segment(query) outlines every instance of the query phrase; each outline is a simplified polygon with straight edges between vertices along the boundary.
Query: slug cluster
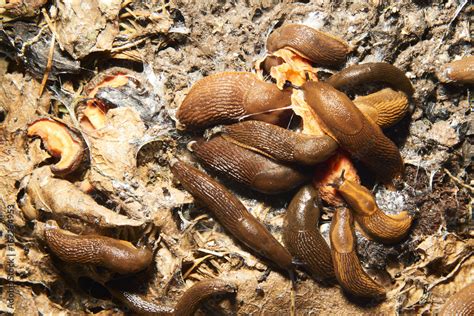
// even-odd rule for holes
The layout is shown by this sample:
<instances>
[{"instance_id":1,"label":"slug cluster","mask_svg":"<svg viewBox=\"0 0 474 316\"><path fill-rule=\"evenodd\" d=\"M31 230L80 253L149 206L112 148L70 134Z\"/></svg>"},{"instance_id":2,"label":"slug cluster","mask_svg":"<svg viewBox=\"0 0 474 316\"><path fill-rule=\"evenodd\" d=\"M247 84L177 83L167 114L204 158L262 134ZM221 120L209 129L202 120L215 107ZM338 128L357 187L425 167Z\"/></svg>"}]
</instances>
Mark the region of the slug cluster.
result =
<instances>
[{"instance_id":1,"label":"slug cluster","mask_svg":"<svg viewBox=\"0 0 474 316\"><path fill-rule=\"evenodd\" d=\"M381 130L395 124L408 112L409 101L415 89L401 70L387 63L368 63L349 67L333 75L324 82L318 81L314 65L337 66L344 62L349 51L348 45L339 39L304 25L287 24L274 31L267 40L268 55L257 66L259 73L235 72L217 73L204 78L193 85L177 111L176 118L183 129L196 132L222 124L219 128L214 128L210 139L201 139L192 142L187 146L205 169L265 194L276 194L300 188L288 206L283 231L283 245L247 210L243 204L222 185L208 175L187 163L180 160L172 162L171 171L186 190L211 211L219 223L233 236L256 253L266 258L282 269L292 272L296 262L302 262L307 270L315 279L326 282L337 281L347 293L360 298L381 299L387 291L369 276L360 265L356 250L357 240L354 230L354 219L369 238L387 244L394 244L407 237L413 219L407 212L391 215L384 213L378 206L372 193L362 186L348 156L362 162L383 183L390 184L393 179L403 174L403 162L397 147ZM318 229L321 199L335 207L329 235L330 247ZM376 84L389 85L383 90L351 100L344 92L358 86ZM303 130L297 131L281 127L288 124L288 118L303 109ZM263 81L263 74L273 78L273 82ZM317 178L318 171L325 176Z\"/></svg>"},{"instance_id":2,"label":"slug cluster","mask_svg":"<svg viewBox=\"0 0 474 316\"><path fill-rule=\"evenodd\" d=\"M304 25L288 24L273 31L266 42L268 54L256 64L257 73L243 72L226 72L210 75L194 84L175 114L180 127L196 133L212 127L211 136L191 142L188 147L200 164L211 173L225 177L264 194L296 192L288 205L282 230L283 244L278 241L263 224L252 215L237 197L215 179L186 162L175 159L171 164L171 172L186 190L208 209L228 233L255 253L267 259L278 268L293 275L295 268L302 266L316 281L328 284L338 283L347 294L360 298L379 300L385 297L386 289L369 276L358 259L354 220L366 238L385 244L397 244L409 234L413 218L405 210L395 215L387 214L379 208L372 193L361 184L351 160L358 160L368 168L380 182L390 186L393 179L404 174L403 160L396 145L384 135L383 129L394 125L407 114L414 89L403 72L389 63L377 62L350 66L322 81L318 79L316 66L338 67L344 63L351 48L342 40ZM49 168L55 176L64 177L80 171L87 161L88 147L77 128L92 134L106 126L106 112L110 106L131 106L138 110L141 119L147 124L154 120L149 109L153 107L153 95L145 95L151 89L143 86L143 78L127 69L112 68L93 79L84 89L86 97L73 108L78 119L76 129L59 120L44 118L30 124L27 131L28 137L40 137L49 154L59 160ZM63 262L100 266L118 275L133 275L150 267L154 256L151 249L134 245L128 241L97 235L77 235L57 227L45 227L44 241L50 251ZM193 315L202 301L214 295L237 293L238 284L223 280L201 280L185 291L174 307L155 304L144 299L141 295L110 282L103 284L114 297L135 313L150 315ZM446 65L438 75L442 82L473 83L473 58L469 57ZM472 284L446 302L441 314L461 311L472 312ZM328 243L319 230L319 223L323 202L333 209ZM380 91L351 99L348 95L367 85L385 85ZM302 118L300 125L289 128L294 113ZM38 214L24 211L30 220ZM146 96L147 103L133 95ZM94 200L84 192L84 199ZM127 104L117 105L126 98Z\"/></svg>"}]
</instances>

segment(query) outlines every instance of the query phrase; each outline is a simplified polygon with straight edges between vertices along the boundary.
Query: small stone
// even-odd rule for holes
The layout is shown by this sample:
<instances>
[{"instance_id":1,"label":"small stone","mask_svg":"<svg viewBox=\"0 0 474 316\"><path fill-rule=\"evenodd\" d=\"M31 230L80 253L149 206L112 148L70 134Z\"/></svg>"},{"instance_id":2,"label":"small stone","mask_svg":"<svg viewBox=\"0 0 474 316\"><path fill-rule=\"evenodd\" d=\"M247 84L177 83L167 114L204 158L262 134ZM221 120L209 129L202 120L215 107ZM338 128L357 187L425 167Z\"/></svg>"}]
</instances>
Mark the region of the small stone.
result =
<instances>
[{"instance_id":1,"label":"small stone","mask_svg":"<svg viewBox=\"0 0 474 316\"><path fill-rule=\"evenodd\" d=\"M445 121L439 121L434 123L431 128L427 135L428 138L434 140L440 144L449 147L453 146L459 142L459 138L455 130L450 126L449 122Z\"/></svg>"}]
</instances>

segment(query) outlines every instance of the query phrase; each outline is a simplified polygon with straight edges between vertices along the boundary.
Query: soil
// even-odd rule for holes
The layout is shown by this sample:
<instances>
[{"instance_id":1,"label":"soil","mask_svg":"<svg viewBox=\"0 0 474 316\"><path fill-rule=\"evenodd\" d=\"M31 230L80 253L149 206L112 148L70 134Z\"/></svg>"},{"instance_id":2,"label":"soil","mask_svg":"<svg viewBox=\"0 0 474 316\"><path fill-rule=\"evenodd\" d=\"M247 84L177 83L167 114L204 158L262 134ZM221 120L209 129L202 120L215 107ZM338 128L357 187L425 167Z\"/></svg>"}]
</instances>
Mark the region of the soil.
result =
<instances>
[{"instance_id":1,"label":"soil","mask_svg":"<svg viewBox=\"0 0 474 316\"><path fill-rule=\"evenodd\" d=\"M124 314L128 309L106 289L107 282L118 277L99 267L65 264L49 252L42 233L45 226L55 222L63 228L78 233L99 233L153 247L155 256L150 268L125 280L140 283L136 290L151 302L172 306L190 285L201 279L219 278L239 284L236 297L209 300L198 309L200 314L278 315L349 314L429 314L437 312L448 297L474 281L474 238L472 215L474 128L470 86L455 83L441 84L435 72L445 63L472 54L471 33L472 4L467 1L292 1L258 0L234 1L148 1L130 2L89 0L90 12L73 11L82 1L71 1L71 6L34 2L47 10L0 12L0 215L0 312L24 315L67 313ZM412 112L395 126L384 131L399 147L405 163L405 173L392 190L376 184L372 176L357 164L363 184L373 190L380 208L390 214L406 210L416 218L408 238L392 247L369 240L358 232L358 254L364 268L388 289L387 299L381 302L363 302L345 295L338 285L323 286L298 270L293 283L288 275L237 242L173 179L168 163L176 157L196 163L187 149L188 142L200 135L176 128L175 113L190 87L201 78L221 71L255 71L254 62L265 54L265 41L272 29L286 23L304 23L343 39L351 46L351 52L343 68L355 64L378 61L389 62L406 72L416 91L411 102ZM99 134L81 130L74 110L84 85L98 73L118 65L140 73L145 94L140 94L141 102L156 109L156 115L145 118L133 107L119 107L107 112L108 127ZM48 166L56 161L47 154L39 140L31 140L26 135L27 126L40 117L54 117L80 131L88 144L89 159L85 168L63 178L51 175ZM241 199L248 208L280 241L285 209L294 192L275 197L256 193L223 179L219 179ZM80 202L83 193L93 197L91 204L116 214L97 215L97 211L72 205L61 186L42 181L53 177L68 182L68 193ZM40 95L53 34L55 38L51 75ZM326 237L333 208L325 206L321 229ZM340 70L319 68L321 79ZM83 187L88 182L95 190L84 193ZM15 28L16 23L30 23L26 26Z\"/></svg>"}]
</instances>

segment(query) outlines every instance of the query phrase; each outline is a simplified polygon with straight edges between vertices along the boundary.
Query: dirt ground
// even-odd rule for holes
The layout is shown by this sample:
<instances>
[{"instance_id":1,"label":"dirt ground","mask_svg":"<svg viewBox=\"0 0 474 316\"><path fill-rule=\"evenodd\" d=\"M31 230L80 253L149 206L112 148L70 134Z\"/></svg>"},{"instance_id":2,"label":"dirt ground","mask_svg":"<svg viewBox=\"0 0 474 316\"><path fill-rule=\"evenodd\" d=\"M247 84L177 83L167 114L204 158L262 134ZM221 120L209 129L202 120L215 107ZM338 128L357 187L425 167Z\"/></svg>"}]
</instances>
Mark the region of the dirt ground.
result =
<instances>
[{"instance_id":1,"label":"dirt ground","mask_svg":"<svg viewBox=\"0 0 474 316\"><path fill-rule=\"evenodd\" d=\"M227 1L109 1L87 0L88 10L78 1L37 1L29 3L28 9L0 11L0 150L0 255L0 312L22 315L49 314L124 314L127 308L110 294L104 284L117 276L101 268L64 263L50 254L42 233L46 224L53 222L75 233L98 233L139 243L147 243L155 249L152 267L128 278L127 282L138 284L137 291L152 302L172 306L188 287L200 279L217 278L237 282L239 291L235 297L209 301L200 308L199 313L217 315L287 315L294 311L298 315L357 314L435 314L447 298L474 280L472 203L473 181L472 167L474 126L470 86L440 83L435 73L444 63L472 54L471 34L473 6L467 1L277 1L265 0ZM242 246L225 231L208 212L174 181L168 163L175 157L195 161L185 146L199 134L176 129L175 113L190 87L201 78L221 71L255 71L254 62L265 54L265 40L273 28L290 22L307 24L343 39L351 46L351 52L343 68L354 64L378 61L389 62L403 70L415 88L411 114L385 132L399 147L405 163L405 176L395 184L395 190L386 189L361 170L363 184L373 190L380 207L389 213L407 210L416 218L408 238L394 246L385 246L358 234L358 254L364 268L388 290L387 300L379 303L360 302L344 295L339 286L322 286L299 270L293 286L287 275ZM141 73L143 93L139 99L142 110L126 105L107 111L107 126L99 136L81 130L75 107L92 77L114 66L124 67ZM80 131L87 144L87 167L64 178L52 175L49 168L54 162L39 141L26 137L27 125L42 117L54 117ZM219 179L239 197L253 214L280 240L284 213L293 192L275 197L256 193L223 179ZM90 203L101 207L78 207L85 199L79 189L86 181L94 187ZM325 207L321 228L326 237L333 208ZM319 68L322 79L339 70ZM48 81L42 84L49 58L51 62ZM146 116L150 108L154 115Z\"/></svg>"}]
</instances>

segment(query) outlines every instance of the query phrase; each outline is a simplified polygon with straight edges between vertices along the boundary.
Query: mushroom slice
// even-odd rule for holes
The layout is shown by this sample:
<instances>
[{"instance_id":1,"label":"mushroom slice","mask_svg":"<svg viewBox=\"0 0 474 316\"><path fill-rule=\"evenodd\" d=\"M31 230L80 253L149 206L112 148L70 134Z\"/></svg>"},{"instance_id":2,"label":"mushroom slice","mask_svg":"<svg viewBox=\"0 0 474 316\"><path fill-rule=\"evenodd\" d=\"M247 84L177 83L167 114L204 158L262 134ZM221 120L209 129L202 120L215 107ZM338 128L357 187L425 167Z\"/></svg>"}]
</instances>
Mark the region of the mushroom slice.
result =
<instances>
[{"instance_id":1,"label":"mushroom slice","mask_svg":"<svg viewBox=\"0 0 474 316\"><path fill-rule=\"evenodd\" d=\"M37 136L41 138L46 149L52 156L60 159L55 165L51 166L52 172L58 175L67 175L78 169L85 157L85 145L81 138L77 135L64 124L50 119L43 118L34 122L28 127L27 134L29 137L33 137Z\"/></svg>"}]
</instances>

